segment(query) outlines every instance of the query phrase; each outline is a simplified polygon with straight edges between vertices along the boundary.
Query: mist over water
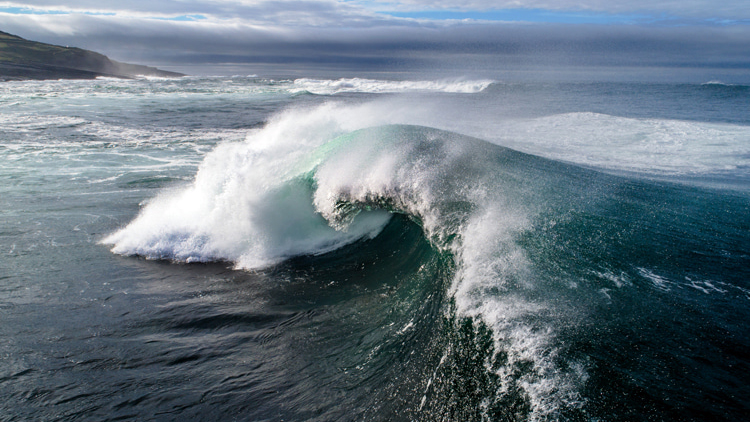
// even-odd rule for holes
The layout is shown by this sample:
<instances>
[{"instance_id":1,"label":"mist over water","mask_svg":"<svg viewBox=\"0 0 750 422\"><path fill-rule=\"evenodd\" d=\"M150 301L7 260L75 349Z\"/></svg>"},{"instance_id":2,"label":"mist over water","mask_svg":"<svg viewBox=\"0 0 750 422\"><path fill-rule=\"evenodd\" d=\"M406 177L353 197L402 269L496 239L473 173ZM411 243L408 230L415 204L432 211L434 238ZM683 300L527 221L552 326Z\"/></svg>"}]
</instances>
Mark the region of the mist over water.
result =
<instances>
[{"instance_id":1,"label":"mist over water","mask_svg":"<svg viewBox=\"0 0 750 422\"><path fill-rule=\"evenodd\" d=\"M726 85L570 84L525 84L486 80L268 79L253 77L160 80L8 83L0 104L1 205L5 211L0 241L0 304L3 365L0 392L9 399L0 407L9 420L47 419L430 420L736 420L746 413L750 398L742 387L750 369L750 345L743 329L748 319L750 121L745 113L750 97L747 87Z\"/></svg>"}]
</instances>

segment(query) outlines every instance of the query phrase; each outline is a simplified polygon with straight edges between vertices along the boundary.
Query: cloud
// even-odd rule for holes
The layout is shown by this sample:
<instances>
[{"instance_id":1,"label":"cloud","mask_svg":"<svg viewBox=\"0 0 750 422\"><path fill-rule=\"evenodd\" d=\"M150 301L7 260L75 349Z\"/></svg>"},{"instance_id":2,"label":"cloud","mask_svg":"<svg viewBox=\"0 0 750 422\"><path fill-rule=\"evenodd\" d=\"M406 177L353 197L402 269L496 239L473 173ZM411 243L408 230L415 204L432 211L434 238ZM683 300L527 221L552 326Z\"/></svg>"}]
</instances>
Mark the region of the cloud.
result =
<instances>
[{"instance_id":1,"label":"cloud","mask_svg":"<svg viewBox=\"0 0 750 422\"><path fill-rule=\"evenodd\" d=\"M338 26L355 24L367 21L376 22L385 18L365 8L331 0L242 1L223 0L219 1L168 0L164 1L132 0L125 2L105 2L89 0L76 0L64 2L57 0L34 0L21 3L5 2L0 3L0 7L19 9L34 13L45 13L49 11L94 15L116 15L121 17L142 18L170 18L188 16L200 16L213 21L241 21L246 23L263 24L317 26Z\"/></svg>"},{"instance_id":2,"label":"cloud","mask_svg":"<svg viewBox=\"0 0 750 422\"><path fill-rule=\"evenodd\" d=\"M63 45L72 45L102 52L117 60L164 66L227 63L278 66L323 66L340 70L463 69L461 73L494 72L500 69L527 67L590 66L694 68L750 68L750 25L604 25L423 20L399 18L376 12L378 8L428 7L420 0L362 5L326 0L300 1L156 1L134 0L122 2L38 0L22 4L2 2L0 6L35 8L36 13L0 12L0 29L29 39ZM520 5L546 8L573 6L565 2L489 2L474 0L472 8ZM574 4L597 6L597 1L583 0ZM688 0L686 4L694 9L704 3ZM631 8L642 7L638 1L628 3ZM454 4L429 2L429 4L448 7ZM52 10L65 12L54 14L41 13Z\"/></svg>"},{"instance_id":3,"label":"cloud","mask_svg":"<svg viewBox=\"0 0 750 422\"><path fill-rule=\"evenodd\" d=\"M681 0L632 0L622 1L600 0L355 0L211 0L207 1L189 0L130 0L126 2L105 2L94 0L33 0L20 2L12 1L0 2L0 7L44 11L51 10L78 13L112 13L124 16L151 17L162 17L166 18L193 15L207 16L211 19L241 19L247 21L300 25L325 26L347 25L353 22L376 21L387 19L390 13L410 11L454 11L473 12L477 15L488 11L521 10L545 11L552 15L556 12L586 12L615 15L636 15L654 18L682 18L739 22L750 23L750 3L745 0Z\"/></svg>"},{"instance_id":4,"label":"cloud","mask_svg":"<svg viewBox=\"0 0 750 422\"><path fill-rule=\"evenodd\" d=\"M427 26L405 21L382 22L376 26L370 22L357 26L316 26L260 25L237 19L218 22L213 20L177 21L101 15L18 15L0 14L0 26L6 31L33 39L65 45L74 45L102 52L118 60L146 62L150 64L225 63L320 63L371 66L444 66L462 64L467 66L540 65L635 66L699 66L738 67L747 66L750 59L750 27L719 28L715 27L655 27L584 25L525 25L469 23L449 26Z\"/></svg>"},{"instance_id":5,"label":"cloud","mask_svg":"<svg viewBox=\"0 0 750 422\"><path fill-rule=\"evenodd\" d=\"M449 0L369 0L361 3L369 5L374 9L398 11L409 10L450 10L471 11L515 9L529 9L555 11L587 11L611 14L641 14L655 16L665 14L677 17L708 19L712 18L737 20L750 19L750 3L745 0L684 0L680 1L668 0L630 0L622 1L600 0L469 0L465 1Z\"/></svg>"}]
</instances>

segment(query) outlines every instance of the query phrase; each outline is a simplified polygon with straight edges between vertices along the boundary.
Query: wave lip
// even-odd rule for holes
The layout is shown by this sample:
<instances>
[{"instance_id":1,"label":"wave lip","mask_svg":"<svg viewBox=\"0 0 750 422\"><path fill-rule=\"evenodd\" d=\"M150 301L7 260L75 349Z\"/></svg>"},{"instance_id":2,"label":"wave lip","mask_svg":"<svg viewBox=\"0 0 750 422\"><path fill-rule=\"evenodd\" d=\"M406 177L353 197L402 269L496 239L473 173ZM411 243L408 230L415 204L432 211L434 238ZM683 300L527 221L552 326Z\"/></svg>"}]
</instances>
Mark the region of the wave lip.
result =
<instances>
[{"instance_id":1,"label":"wave lip","mask_svg":"<svg viewBox=\"0 0 750 422\"><path fill-rule=\"evenodd\" d=\"M320 95L330 95L348 92L371 93L431 92L456 93L470 94L481 92L495 82L491 80L444 80L398 81L380 80L357 78L344 78L332 80L301 78L294 81L291 92L307 92Z\"/></svg>"}]
</instances>

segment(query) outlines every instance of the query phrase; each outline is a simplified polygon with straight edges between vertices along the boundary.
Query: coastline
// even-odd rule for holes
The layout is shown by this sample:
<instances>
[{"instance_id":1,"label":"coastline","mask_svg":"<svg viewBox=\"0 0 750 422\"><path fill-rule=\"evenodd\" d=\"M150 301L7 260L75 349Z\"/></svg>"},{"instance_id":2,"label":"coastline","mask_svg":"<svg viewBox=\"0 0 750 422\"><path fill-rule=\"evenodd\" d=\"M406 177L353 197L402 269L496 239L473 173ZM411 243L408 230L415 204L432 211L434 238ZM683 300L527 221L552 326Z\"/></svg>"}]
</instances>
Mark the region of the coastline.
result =
<instances>
[{"instance_id":1,"label":"coastline","mask_svg":"<svg viewBox=\"0 0 750 422\"><path fill-rule=\"evenodd\" d=\"M150 76L172 78L187 76L181 73L161 70L157 68L143 65L124 63L113 60L102 54L84 49L59 46L32 41L0 31L0 82L5 81L72 79L94 79L98 77L112 77L126 79L131 79L140 76Z\"/></svg>"}]
</instances>

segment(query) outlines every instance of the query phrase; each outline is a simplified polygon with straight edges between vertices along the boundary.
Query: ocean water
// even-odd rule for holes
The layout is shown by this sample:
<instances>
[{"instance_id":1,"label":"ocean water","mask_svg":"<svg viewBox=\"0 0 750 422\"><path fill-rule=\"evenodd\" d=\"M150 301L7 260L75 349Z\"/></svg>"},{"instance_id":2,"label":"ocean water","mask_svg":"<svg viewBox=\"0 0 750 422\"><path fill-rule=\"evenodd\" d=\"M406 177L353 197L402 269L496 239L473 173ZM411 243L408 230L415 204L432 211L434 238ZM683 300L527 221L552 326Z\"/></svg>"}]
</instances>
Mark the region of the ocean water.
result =
<instances>
[{"instance_id":1,"label":"ocean water","mask_svg":"<svg viewBox=\"0 0 750 422\"><path fill-rule=\"evenodd\" d=\"M750 87L710 81L702 84L592 83L509 83L498 80L444 79L292 79L248 77L190 77L179 79L5 82L0 89L0 420L443 421L741 421L750 412Z\"/></svg>"}]
</instances>

